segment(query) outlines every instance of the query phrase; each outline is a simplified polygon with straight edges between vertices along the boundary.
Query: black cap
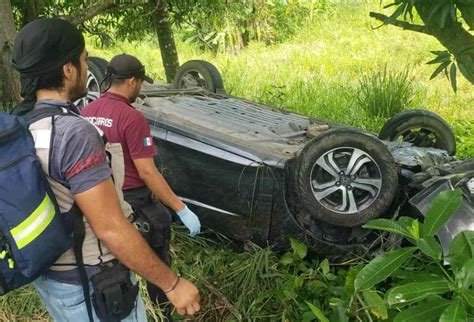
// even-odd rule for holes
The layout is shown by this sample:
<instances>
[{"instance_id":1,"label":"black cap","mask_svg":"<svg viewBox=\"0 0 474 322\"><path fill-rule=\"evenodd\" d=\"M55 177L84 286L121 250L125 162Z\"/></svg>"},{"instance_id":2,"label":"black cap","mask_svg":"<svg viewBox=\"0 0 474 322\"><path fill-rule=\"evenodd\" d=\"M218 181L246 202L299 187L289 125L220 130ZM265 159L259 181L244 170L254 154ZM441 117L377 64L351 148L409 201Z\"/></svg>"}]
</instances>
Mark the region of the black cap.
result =
<instances>
[{"instance_id":1,"label":"black cap","mask_svg":"<svg viewBox=\"0 0 474 322\"><path fill-rule=\"evenodd\" d=\"M84 39L80 31L73 25L67 21L55 18L42 18L33 21L24 26L17 35L15 41L12 63L15 69L17 69L23 77L31 77L45 75L65 64L73 58L80 55L85 47Z\"/></svg>"},{"instance_id":2,"label":"black cap","mask_svg":"<svg viewBox=\"0 0 474 322\"><path fill-rule=\"evenodd\" d=\"M146 81L151 84L153 84L153 79L145 75L145 68L137 58L133 56L125 54L121 54L112 58L112 60L110 61L106 71L107 76L118 79L124 79L134 77L142 79Z\"/></svg>"}]
</instances>

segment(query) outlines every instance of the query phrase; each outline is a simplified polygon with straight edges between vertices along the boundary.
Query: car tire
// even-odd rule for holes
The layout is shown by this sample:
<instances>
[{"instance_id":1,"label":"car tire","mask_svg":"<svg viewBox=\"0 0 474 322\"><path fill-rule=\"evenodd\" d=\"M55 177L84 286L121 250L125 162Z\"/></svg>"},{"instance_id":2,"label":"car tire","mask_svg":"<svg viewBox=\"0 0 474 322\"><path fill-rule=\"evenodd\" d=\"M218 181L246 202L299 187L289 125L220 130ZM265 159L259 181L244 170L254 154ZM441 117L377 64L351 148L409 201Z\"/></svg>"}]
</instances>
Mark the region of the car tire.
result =
<instances>
[{"instance_id":1,"label":"car tire","mask_svg":"<svg viewBox=\"0 0 474 322\"><path fill-rule=\"evenodd\" d=\"M379 134L379 138L383 140L396 141L400 140L413 143L414 146L423 147L433 147L445 150L450 155L454 155L456 151L456 142L452 131L448 123L435 113L424 110L411 110L396 114L385 123Z\"/></svg>"},{"instance_id":2,"label":"car tire","mask_svg":"<svg viewBox=\"0 0 474 322\"><path fill-rule=\"evenodd\" d=\"M217 68L212 64L206 61L200 60L192 60L185 63L181 66L178 69L173 82L174 87L178 89L183 89L191 87L202 87L214 93L224 92L224 87L221 75Z\"/></svg>"},{"instance_id":3,"label":"car tire","mask_svg":"<svg viewBox=\"0 0 474 322\"><path fill-rule=\"evenodd\" d=\"M99 57L88 57L87 61L88 65L87 85L87 95L80 99L74 102L79 109L80 110L90 103L101 96L99 94L107 89L108 85L103 82L106 77L105 71L108 64L107 60L103 59ZM102 83L102 85L99 91L99 87Z\"/></svg>"},{"instance_id":4,"label":"car tire","mask_svg":"<svg viewBox=\"0 0 474 322\"><path fill-rule=\"evenodd\" d=\"M99 82L99 84L102 84L101 91L105 91L108 87L107 83L102 81L106 78L106 69L108 65L108 61L102 58L93 56L88 58L89 69Z\"/></svg>"},{"instance_id":5,"label":"car tire","mask_svg":"<svg viewBox=\"0 0 474 322\"><path fill-rule=\"evenodd\" d=\"M326 223L338 226L353 227L361 225L384 214L392 202L396 194L398 186L398 168L386 146L374 136L354 129L333 129L311 140L304 148L299 156L299 164L296 176L296 184L297 194L303 208L307 211L316 219Z\"/></svg>"}]
</instances>

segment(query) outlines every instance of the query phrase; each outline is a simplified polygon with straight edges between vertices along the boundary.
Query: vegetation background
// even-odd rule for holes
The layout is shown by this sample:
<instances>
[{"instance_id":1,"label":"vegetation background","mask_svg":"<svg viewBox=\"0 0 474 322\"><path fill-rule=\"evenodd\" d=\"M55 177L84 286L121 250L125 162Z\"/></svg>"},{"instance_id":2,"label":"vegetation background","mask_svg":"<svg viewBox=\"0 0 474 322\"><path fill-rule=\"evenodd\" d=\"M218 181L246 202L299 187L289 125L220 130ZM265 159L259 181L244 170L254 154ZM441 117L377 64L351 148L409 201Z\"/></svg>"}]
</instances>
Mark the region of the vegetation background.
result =
<instances>
[{"instance_id":1,"label":"vegetation background","mask_svg":"<svg viewBox=\"0 0 474 322\"><path fill-rule=\"evenodd\" d=\"M384 11L378 1L257 0L258 14L245 12L244 7L231 1L229 7L223 7L208 16L195 15L191 21L182 21L174 27L178 55L181 63L191 59L205 59L216 65L222 74L227 92L231 94L333 122L352 125L369 131L378 132L386 120L395 113L405 109L422 108L438 113L452 126L456 136L459 159L474 156L474 93L471 83L459 77L456 94L443 74L433 80L429 80L434 67L425 63L434 58L430 51L444 49L434 38L389 26L378 28L381 24L368 16L369 11ZM222 236L207 231L197 239L189 239L184 232L176 228L173 240L174 265L183 274L196 282L203 293L203 312L196 318L201 321L246 320L279 321L306 321L317 320L318 312L314 310L314 306L333 321L376 321L381 319L354 290L350 282L358 271L357 265L347 266L332 265L328 260L308 257L305 245L293 242L291 251L285 254L274 254L270 248L260 248L250 243L237 248ZM166 79L156 38L151 32L144 32L134 36L125 33L122 40L98 36L88 36L87 42L90 55L109 59L120 52L137 56L154 78L162 81ZM48 317L36 295L29 286L0 299L0 320L44 320ZM160 314L147 302L150 319L160 321ZM243 29L242 20L247 23Z\"/></svg>"}]
</instances>

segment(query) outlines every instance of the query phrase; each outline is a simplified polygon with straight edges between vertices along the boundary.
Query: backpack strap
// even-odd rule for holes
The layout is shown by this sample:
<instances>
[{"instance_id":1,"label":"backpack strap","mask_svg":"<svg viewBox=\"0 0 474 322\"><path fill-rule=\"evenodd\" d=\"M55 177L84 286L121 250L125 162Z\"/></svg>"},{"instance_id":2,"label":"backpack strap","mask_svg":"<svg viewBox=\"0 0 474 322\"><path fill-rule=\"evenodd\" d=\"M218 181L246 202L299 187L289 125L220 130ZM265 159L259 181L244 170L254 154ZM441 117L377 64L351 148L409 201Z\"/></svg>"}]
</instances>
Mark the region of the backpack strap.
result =
<instances>
[{"instance_id":1,"label":"backpack strap","mask_svg":"<svg viewBox=\"0 0 474 322\"><path fill-rule=\"evenodd\" d=\"M23 117L29 126L30 125L44 118L50 117L58 115L67 115L76 116L75 114L71 112L64 108L50 106L52 107L47 107L36 109L33 110L27 113L23 116Z\"/></svg>"},{"instance_id":2,"label":"backpack strap","mask_svg":"<svg viewBox=\"0 0 474 322\"><path fill-rule=\"evenodd\" d=\"M85 236L85 228L83 220L83 214L75 202L70 211L74 218L73 236L74 240L74 253L78 270L80 277L83 290L84 298L86 304L88 315L90 322L93 322L92 305L92 301L90 295L89 280L85 268L83 260L82 248Z\"/></svg>"}]
</instances>

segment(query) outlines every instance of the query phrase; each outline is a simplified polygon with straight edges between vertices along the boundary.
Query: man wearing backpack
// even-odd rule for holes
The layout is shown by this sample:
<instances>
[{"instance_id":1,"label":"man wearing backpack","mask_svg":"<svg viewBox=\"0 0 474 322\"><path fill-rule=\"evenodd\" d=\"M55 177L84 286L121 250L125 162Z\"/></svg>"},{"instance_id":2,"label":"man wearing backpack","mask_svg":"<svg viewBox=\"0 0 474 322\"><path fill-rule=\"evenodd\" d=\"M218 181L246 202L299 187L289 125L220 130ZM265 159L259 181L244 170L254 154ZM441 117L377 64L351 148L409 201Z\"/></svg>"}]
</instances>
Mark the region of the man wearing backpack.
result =
<instances>
[{"instance_id":1,"label":"man wearing backpack","mask_svg":"<svg viewBox=\"0 0 474 322\"><path fill-rule=\"evenodd\" d=\"M33 282L51 316L58 321L83 321L100 319L114 321L147 321L142 299L137 294L136 281L129 271L136 272L161 289L180 314L192 315L200 310L198 290L193 284L171 271L156 255L128 219L132 208L122 200L123 168L115 167L114 163L120 165L120 158L115 158L110 150L112 170L109 165L103 141L97 129L87 121L77 116L78 112L71 102L85 94L87 74L87 54L82 34L71 24L63 20L42 18L27 24L18 34L15 41L13 65L21 74L22 96L26 99L16 108L15 113L33 121L29 128L33 136L36 152L56 199L62 216L67 216L79 208L83 215L83 245L79 251L67 250L47 272ZM74 234L81 235L79 231L76 219ZM81 282L85 276L90 279L90 283ZM53 115L44 118L42 115L52 111ZM91 293L94 310L89 307ZM85 268L85 275L81 271L81 266Z\"/></svg>"}]
</instances>

